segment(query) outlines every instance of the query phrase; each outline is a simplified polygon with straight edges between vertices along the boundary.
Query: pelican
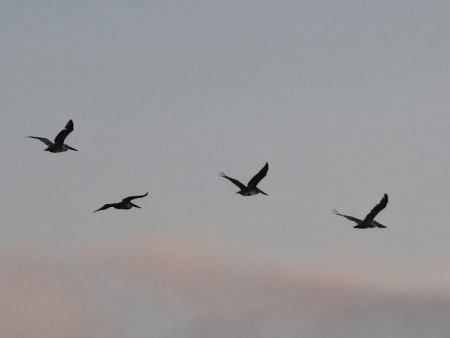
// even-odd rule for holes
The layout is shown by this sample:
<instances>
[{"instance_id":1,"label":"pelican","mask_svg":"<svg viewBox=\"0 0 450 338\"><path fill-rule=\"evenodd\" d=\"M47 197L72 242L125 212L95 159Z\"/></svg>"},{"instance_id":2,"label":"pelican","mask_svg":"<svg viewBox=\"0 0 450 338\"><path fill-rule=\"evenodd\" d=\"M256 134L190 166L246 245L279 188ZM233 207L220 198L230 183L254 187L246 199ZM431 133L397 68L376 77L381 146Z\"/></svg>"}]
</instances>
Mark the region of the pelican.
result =
<instances>
[{"instance_id":1,"label":"pelican","mask_svg":"<svg viewBox=\"0 0 450 338\"><path fill-rule=\"evenodd\" d=\"M381 228L385 228L387 227L375 221L374 219L380 211L381 211L387 206L388 200L388 195L386 194L385 193L380 203L375 206L365 218L364 220L361 220L351 216L341 214L335 209L333 209L333 213L340 216L344 217L356 223L357 223L357 225L353 227L359 229L375 228L376 227Z\"/></svg>"},{"instance_id":2,"label":"pelican","mask_svg":"<svg viewBox=\"0 0 450 338\"><path fill-rule=\"evenodd\" d=\"M229 180L241 189L240 191L236 192L237 193L242 195L243 196L250 196L255 195L261 193L267 196L269 196L267 194L258 188L257 189L257 184L265 177L268 171L268 163L266 162L265 166L248 182L247 186L246 186L239 181L230 177L226 176L222 171L220 174L220 176L225 178Z\"/></svg>"},{"instance_id":3,"label":"pelican","mask_svg":"<svg viewBox=\"0 0 450 338\"><path fill-rule=\"evenodd\" d=\"M33 136L27 136L27 138L32 138L40 140L48 146L45 150L54 153L64 152L70 149L71 150L77 151L77 149L75 149L63 143L68 135L72 132L74 128L73 121L69 120L63 130L59 132L59 134L55 137L54 142L55 143L52 142L46 138Z\"/></svg>"},{"instance_id":4,"label":"pelican","mask_svg":"<svg viewBox=\"0 0 450 338\"><path fill-rule=\"evenodd\" d=\"M94 213L98 211L104 210L109 208L112 207L116 209L131 209L132 207L141 208L133 203L131 201L138 198L142 198L148 195L148 191L146 194L137 196L131 196L124 198L121 202L117 203L106 204L94 212Z\"/></svg>"}]
</instances>

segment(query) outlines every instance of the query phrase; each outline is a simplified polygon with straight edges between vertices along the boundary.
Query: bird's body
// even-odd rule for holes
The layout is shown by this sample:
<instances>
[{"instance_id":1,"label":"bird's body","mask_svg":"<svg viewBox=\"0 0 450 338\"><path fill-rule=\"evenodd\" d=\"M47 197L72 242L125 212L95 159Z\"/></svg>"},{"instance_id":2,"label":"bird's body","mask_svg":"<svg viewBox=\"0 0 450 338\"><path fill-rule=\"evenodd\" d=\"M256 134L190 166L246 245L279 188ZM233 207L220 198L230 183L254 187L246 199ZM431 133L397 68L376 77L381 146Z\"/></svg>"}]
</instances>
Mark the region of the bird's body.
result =
<instances>
[{"instance_id":1,"label":"bird's body","mask_svg":"<svg viewBox=\"0 0 450 338\"><path fill-rule=\"evenodd\" d=\"M258 189L252 189L254 190L244 191L239 191L238 193L242 195L243 196L252 196L260 193L260 190Z\"/></svg>"},{"instance_id":2,"label":"bird's body","mask_svg":"<svg viewBox=\"0 0 450 338\"><path fill-rule=\"evenodd\" d=\"M225 178L229 180L234 184L240 188L240 189L241 190L236 193L243 195L241 196L252 196L261 193L267 196L269 196L268 195L257 187L257 185L266 175L268 171L268 163L266 162L265 166L248 182L247 186L246 186L239 181L230 177L226 176L224 173L220 173L220 176Z\"/></svg>"},{"instance_id":3,"label":"bird's body","mask_svg":"<svg viewBox=\"0 0 450 338\"><path fill-rule=\"evenodd\" d=\"M130 196L126 198L125 198L120 202L116 203L106 204L94 212L94 213L98 211L104 210L112 207L116 209L123 209L127 210L133 208L131 207L141 208L130 201L138 198L142 198L148 195L148 191L147 193L143 195L134 196Z\"/></svg>"},{"instance_id":4,"label":"bird's body","mask_svg":"<svg viewBox=\"0 0 450 338\"><path fill-rule=\"evenodd\" d=\"M64 129L55 137L54 142L52 142L46 138L33 136L27 136L27 138L32 138L40 140L42 142L48 146L45 150L53 153L57 153L64 152L70 149L71 150L77 151L77 150L71 147L66 144L64 144L65 139L74 129L73 121L69 120Z\"/></svg>"},{"instance_id":5,"label":"bird's body","mask_svg":"<svg viewBox=\"0 0 450 338\"><path fill-rule=\"evenodd\" d=\"M387 227L379 223L374 220L378 213L386 207L388 202L388 195L385 193L382 199L379 204L377 204L363 220L361 220L352 216L345 215L341 214L335 209L333 209L334 214L344 217L358 224L353 227L359 229L376 228L374 227L381 228L385 228Z\"/></svg>"}]
</instances>

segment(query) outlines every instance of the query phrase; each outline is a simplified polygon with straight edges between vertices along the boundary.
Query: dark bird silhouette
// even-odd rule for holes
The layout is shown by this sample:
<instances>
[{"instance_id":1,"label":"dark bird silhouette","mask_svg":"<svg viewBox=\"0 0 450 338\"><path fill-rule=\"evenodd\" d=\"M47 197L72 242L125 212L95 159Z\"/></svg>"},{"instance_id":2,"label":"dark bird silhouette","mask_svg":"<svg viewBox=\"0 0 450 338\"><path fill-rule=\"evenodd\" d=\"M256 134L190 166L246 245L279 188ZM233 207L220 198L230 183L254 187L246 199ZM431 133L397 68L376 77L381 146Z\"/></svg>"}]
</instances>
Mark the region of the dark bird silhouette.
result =
<instances>
[{"instance_id":1,"label":"dark bird silhouette","mask_svg":"<svg viewBox=\"0 0 450 338\"><path fill-rule=\"evenodd\" d=\"M220 174L220 176L225 178L229 180L241 189L241 190L236 193L243 195L241 196L250 196L255 195L261 193L267 196L269 196L267 194L258 188L257 187L258 183L265 177L268 171L268 163L266 162L265 166L248 182L247 186L246 186L239 181L230 177L226 176L222 171Z\"/></svg>"},{"instance_id":2,"label":"dark bird silhouette","mask_svg":"<svg viewBox=\"0 0 450 338\"><path fill-rule=\"evenodd\" d=\"M335 209L333 209L334 214L344 217L356 223L357 223L357 225L353 227L359 229L375 228L376 227L381 228L385 228L387 227L375 221L374 219L380 211L381 211L387 206L388 200L388 195L386 194L385 193L380 203L375 206L365 218L364 220L361 220L351 216L341 214Z\"/></svg>"},{"instance_id":3,"label":"dark bird silhouette","mask_svg":"<svg viewBox=\"0 0 450 338\"><path fill-rule=\"evenodd\" d=\"M66 138L74 129L73 121L69 120L64 129L61 131L59 133L54 139L54 143L47 139L47 138L32 136L27 136L27 138L32 138L40 140L48 146L45 150L54 153L64 152L70 149L71 150L77 151L78 150L71 147L66 144L64 144L64 142Z\"/></svg>"},{"instance_id":4,"label":"dark bird silhouette","mask_svg":"<svg viewBox=\"0 0 450 338\"><path fill-rule=\"evenodd\" d=\"M129 209L133 207L140 208L142 208L138 206L131 202L133 200L138 198L142 198L148 195L148 191L146 194L137 196L130 196L126 198L124 198L121 202L117 203L106 204L94 212L94 213L98 211L104 210L109 208L112 207L116 209Z\"/></svg>"}]
</instances>

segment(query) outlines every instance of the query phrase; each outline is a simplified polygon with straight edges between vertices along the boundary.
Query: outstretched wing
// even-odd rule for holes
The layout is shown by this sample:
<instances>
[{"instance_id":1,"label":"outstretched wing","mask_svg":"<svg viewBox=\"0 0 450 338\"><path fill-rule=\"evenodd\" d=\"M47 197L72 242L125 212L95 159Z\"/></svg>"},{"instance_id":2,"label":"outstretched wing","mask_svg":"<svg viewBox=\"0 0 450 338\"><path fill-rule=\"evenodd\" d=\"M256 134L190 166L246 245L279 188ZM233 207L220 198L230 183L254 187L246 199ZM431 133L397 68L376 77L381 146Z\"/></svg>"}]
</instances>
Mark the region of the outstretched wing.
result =
<instances>
[{"instance_id":1,"label":"outstretched wing","mask_svg":"<svg viewBox=\"0 0 450 338\"><path fill-rule=\"evenodd\" d=\"M230 177L226 176L222 171L219 176L223 177L229 180L234 184L240 188L242 190L246 190L247 188L246 186L239 181Z\"/></svg>"},{"instance_id":2,"label":"outstretched wing","mask_svg":"<svg viewBox=\"0 0 450 338\"><path fill-rule=\"evenodd\" d=\"M335 209L332 210L334 214L347 218L349 220L354 222L358 224L358 225L361 224L362 220L356 218L351 216L345 215L338 213L339 212Z\"/></svg>"},{"instance_id":3,"label":"outstretched wing","mask_svg":"<svg viewBox=\"0 0 450 338\"><path fill-rule=\"evenodd\" d=\"M266 175L268 171L268 163L266 162L265 166L249 181L247 187L250 189L255 188L258 184Z\"/></svg>"},{"instance_id":4,"label":"outstretched wing","mask_svg":"<svg viewBox=\"0 0 450 338\"><path fill-rule=\"evenodd\" d=\"M64 144L65 137L66 138L74 129L73 120L69 120L65 127L54 139L55 145L59 146Z\"/></svg>"},{"instance_id":5,"label":"outstretched wing","mask_svg":"<svg viewBox=\"0 0 450 338\"><path fill-rule=\"evenodd\" d=\"M146 194L142 195L135 196L131 196L127 197L122 200L122 203L128 203L132 200L139 198L142 198L148 195L148 191Z\"/></svg>"},{"instance_id":6,"label":"outstretched wing","mask_svg":"<svg viewBox=\"0 0 450 338\"><path fill-rule=\"evenodd\" d=\"M39 137L32 136L28 136L25 138L30 138L37 139L44 143L48 146L53 146L53 143L49 140L47 138Z\"/></svg>"},{"instance_id":7,"label":"outstretched wing","mask_svg":"<svg viewBox=\"0 0 450 338\"><path fill-rule=\"evenodd\" d=\"M388 195L386 194L385 193L382 199L379 204L376 205L365 218L363 221L365 223L371 223L379 212L384 209L387 205L388 201Z\"/></svg>"}]
</instances>

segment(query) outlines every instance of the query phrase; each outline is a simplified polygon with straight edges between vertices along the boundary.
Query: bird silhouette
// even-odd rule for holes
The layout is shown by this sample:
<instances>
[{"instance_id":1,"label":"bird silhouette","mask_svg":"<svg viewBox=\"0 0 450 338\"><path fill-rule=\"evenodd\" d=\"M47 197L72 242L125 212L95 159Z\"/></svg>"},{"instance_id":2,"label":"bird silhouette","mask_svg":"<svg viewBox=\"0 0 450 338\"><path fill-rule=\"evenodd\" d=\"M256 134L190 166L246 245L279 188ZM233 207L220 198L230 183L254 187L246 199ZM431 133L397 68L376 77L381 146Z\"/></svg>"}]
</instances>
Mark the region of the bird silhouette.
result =
<instances>
[{"instance_id":1,"label":"bird silhouette","mask_svg":"<svg viewBox=\"0 0 450 338\"><path fill-rule=\"evenodd\" d=\"M27 136L27 138L32 138L37 139L41 141L48 146L45 150L54 153L64 152L70 149L71 150L77 151L78 150L71 147L66 144L64 144L64 142L66 138L74 129L73 121L69 120L66 125L64 129L58 133L54 140L54 143L47 139L47 138L32 136Z\"/></svg>"},{"instance_id":2,"label":"bird silhouette","mask_svg":"<svg viewBox=\"0 0 450 338\"><path fill-rule=\"evenodd\" d=\"M120 202L116 203L106 204L97 210L94 211L94 213L98 211L104 210L109 208L112 207L116 209L131 209L132 207L141 208L140 206L136 205L130 201L138 198L142 198L148 195L148 191L146 194L142 195L134 196L130 196L125 198Z\"/></svg>"},{"instance_id":3,"label":"bird silhouette","mask_svg":"<svg viewBox=\"0 0 450 338\"><path fill-rule=\"evenodd\" d=\"M235 193L241 194L243 196L250 196L255 195L261 193L267 196L269 196L268 195L257 187L258 183L265 177L268 171L268 163L266 162L265 166L248 182L247 186L246 186L239 181L228 176L227 176L222 172L221 171L220 176L225 178L229 180L234 184L240 188L241 190Z\"/></svg>"},{"instance_id":4,"label":"bird silhouette","mask_svg":"<svg viewBox=\"0 0 450 338\"><path fill-rule=\"evenodd\" d=\"M380 203L375 206L363 220L350 216L341 214L335 209L333 209L333 213L340 216L344 217L358 224L353 228L361 229L374 228L376 227L381 228L385 228L387 227L375 221L374 219L380 211L381 211L387 206L388 200L388 195L385 193Z\"/></svg>"}]
</instances>

